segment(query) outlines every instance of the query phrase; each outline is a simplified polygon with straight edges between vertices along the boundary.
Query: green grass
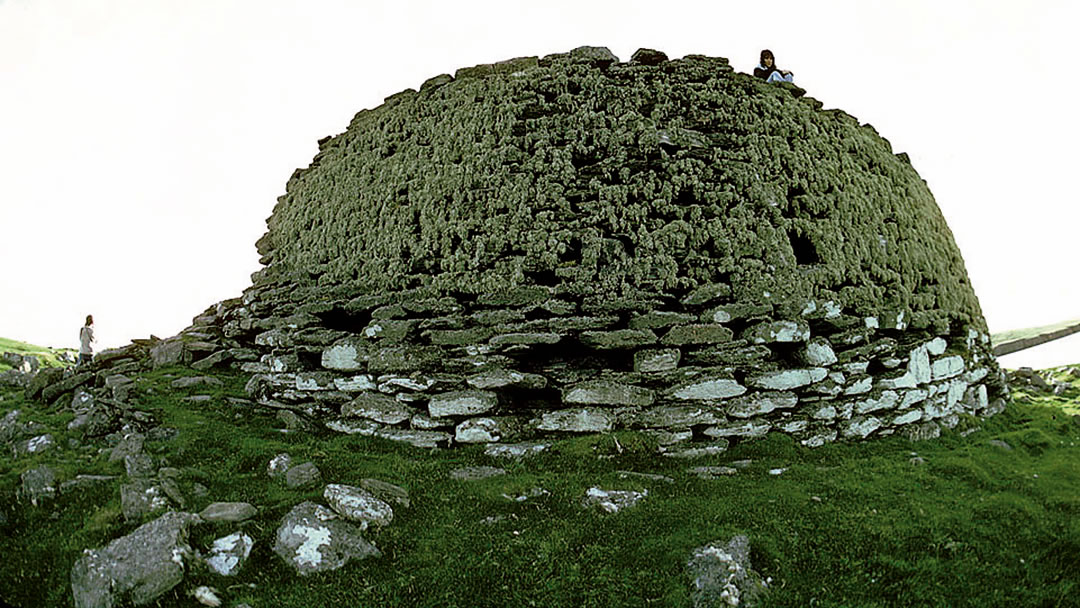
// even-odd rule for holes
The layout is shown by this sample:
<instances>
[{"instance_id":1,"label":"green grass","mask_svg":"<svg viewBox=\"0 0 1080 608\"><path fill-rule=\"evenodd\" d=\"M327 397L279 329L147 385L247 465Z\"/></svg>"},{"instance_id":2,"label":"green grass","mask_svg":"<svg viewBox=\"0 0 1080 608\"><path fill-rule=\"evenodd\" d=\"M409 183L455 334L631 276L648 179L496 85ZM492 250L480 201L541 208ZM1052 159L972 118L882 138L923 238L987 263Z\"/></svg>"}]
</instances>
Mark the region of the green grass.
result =
<instances>
[{"instance_id":1,"label":"green grass","mask_svg":"<svg viewBox=\"0 0 1080 608\"><path fill-rule=\"evenodd\" d=\"M5 338L0 338L0 353L11 352L24 355L33 355L38 357L42 365L55 367L65 365L57 359L57 353L66 351L71 352L77 352L73 349L61 349L41 347ZM0 360L0 372L11 368L11 366Z\"/></svg>"},{"instance_id":2,"label":"green grass","mask_svg":"<svg viewBox=\"0 0 1080 608\"><path fill-rule=\"evenodd\" d=\"M210 490L206 498L192 498L186 509L197 512L213 501L247 501L259 507L259 516L240 526L257 540L251 559L239 576L228 580L196 568L157 604L163 607L196 605L185 593L201 584L217 587L229 607L244 600L255 606L688 606L691 585L684 567L693 548L740 533L750 535L754 568L773 581L766 606L1080 606L1080 425L1067 414L1077 409L1074 392L1054 398L1019 395L1006 412L992 419L969 421L935 441L916 444L895 436L861 444L837 444L810 450L781 435L737 445L725 455L686 462L653 456L650 442L637 433L572 438L522 462L492 461L476 447L431 452L380 440L327 433L283 433L271 412L227 405L225 396L243 396L244 377L220 374L226 385L213 391L168 389L172 377L196 372L174 367L146 375L133 400L179 434L174 440L147 443L148 450L182 471L181 486L188 494L199 483ZM396 509L393 525L369 536L384 556L353 563L335 572L300 579L270 550L280 518L303 499L323 502L320 489L293 491L265 476L267 461L281 451L317 463L326 482L353 484L371 476L409 489L412 507ZM119 516L119 481L83 495L63 497L51 508L5 507L8 523L0 527L0 598L19 606L71 606L68 572L84 548L99 547L137 527ZM23 401L19 392L7 392L0 403L0 414L15 409L51 428L61 450L31 458L0 457L0 496L12 497L21 472L47 461L65 480L79 473L123 475L96 446L70 447L66 416ZM580 507L586 489L596 485L609 489L648 489L649 497L635 508L611 516ZM754 462L733 477L704 481L688 473L691 466L720 465L746 458ZM501 465L509 474L472 483L450 480L450 470L467 465ZM209 524L195 529L192 542L202 550L238 526ZM618 477L619 469L666 475L675 483ZM502 497L544 487L550 494L515 503ZM189 394L214 394L208 405L182 401ZM1012 451L990 445L991 438L1007 441ZM915 452L927 463L910 463ZM961 437L964 427L980 429ZM786 466L782 476L768 472Z\"/></svg>"}]
</instances>

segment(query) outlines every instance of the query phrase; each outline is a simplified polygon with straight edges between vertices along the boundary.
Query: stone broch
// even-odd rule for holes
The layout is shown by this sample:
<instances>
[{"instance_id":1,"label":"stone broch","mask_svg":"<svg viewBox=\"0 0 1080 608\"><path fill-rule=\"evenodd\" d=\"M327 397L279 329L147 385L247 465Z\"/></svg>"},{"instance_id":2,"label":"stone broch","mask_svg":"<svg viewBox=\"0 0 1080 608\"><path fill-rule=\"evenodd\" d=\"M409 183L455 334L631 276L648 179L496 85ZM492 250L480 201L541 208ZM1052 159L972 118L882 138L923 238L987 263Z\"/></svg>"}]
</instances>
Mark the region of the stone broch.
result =
<instances>
[{"instance_id":1,"label":"stone broch","mask_svg":"<svg viewBox=\"0 0 1080 608\"><path fill-rule=\"evenodd\" d=\"M873 128L838 110L828 110L794 86L772 86L733 71L725 59L693 55L674 60L644 49L622 63L604 48L583 48L562 54L517 59L440 76L357 114L342 133L323 139L310 166L292 174L257 245L263 266L241 298L221 303L197 318L199 335L218 335L221 351L205 356L206 366L229 360L252 375L248 393L262 405L304 413L336 430L433 446L481 442L516 443L550 436L631 428L654 434L662 444L789 433L807 446L954 426L962 414L988 416L1002 409L1007 388L990 348L985 322L956 244L926 184Z\"/></svg>"}]
</instances>

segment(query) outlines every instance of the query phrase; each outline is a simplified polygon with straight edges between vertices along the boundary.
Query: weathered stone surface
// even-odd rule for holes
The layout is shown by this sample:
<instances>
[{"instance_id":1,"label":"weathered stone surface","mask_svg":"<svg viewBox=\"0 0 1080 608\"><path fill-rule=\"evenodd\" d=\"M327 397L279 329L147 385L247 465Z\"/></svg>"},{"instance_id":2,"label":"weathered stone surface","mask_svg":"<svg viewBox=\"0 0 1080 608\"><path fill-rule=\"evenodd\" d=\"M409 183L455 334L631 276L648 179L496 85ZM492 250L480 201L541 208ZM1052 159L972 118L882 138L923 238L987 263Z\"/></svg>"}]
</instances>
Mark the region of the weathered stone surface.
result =
<instances>
[{"instance_id":1,"label":"weathered stone surface","mask_svg":"<svg viewBox=\"0 0 1080 608\"><path fill-rule=\"evenodd\" d=\"M668 349L646 349L635 352L634 357L634 364L633 368L635 372L642 373L660 372L677 368L681 357L681 351L676 348L670 348Z\"/></svg>"},{"instance_id":2,"label":"weathered stone surface","mask_svg":"<svg viewBox=\"0 0 1080 608\"><path fill-rule=\"evenodd\" d=\"M763 437L773 426L769 423L759 419L735 422L710 427L704 430L704 434L709 437L716 438L737 437L752 438Z\"/></svg>"},{"instance_id":3,"label":"weathered stone surface","mask_svg":"<svg viewBox=\"0 0 1080 608\"><path fill-rule=\"evenodd\" d=\"M364 392L342 407L341 415L364 418L385 424L397 424L408 420L415 414L415 410L391 397L380 393Z\"/></svg>"},{"instance_id":4,"label":"weathered stone surface","mask_svg":"<svg viewBox=\"0 0 1080 608\"><path fill-rule=\"evenodd\" d=\"M751 569L749 537L737 536L726 542L714 542L695 550L687 565L692 583L691 599L693 608L709 608L726 606L752 608L757 605L767 591L767 586L760 576Z\"/></svg>"},{"instance_id":5,"label":"weathered stone surface","mask_svg":"<svg viewBox=\"0 0 1080 608\"><path fill-rule=\"evenodd\" d=\"M704 406L660 406L641 411L635 415L634 420L635 424L645 427L660 428L686 428L697 425L717 424L726 421L723 413L716 408Z\"/></svg>"},{"instance_id":6,"label":"weathered stone surface","mask_svg":"<svg viewBox=\"0 0 1080 608\"><path fill-rule=\"evenodd\" d=\"M725 405L725 410L728 415L739 418L747 418L767 414L778 409L787 409L794 408L798 402L798 398L794 393L782 392L774 393L755 393L738 397L729 401Z\"/></svg>"},{"instance_id":7,"label":"weathered stone surface","mask_svg":"<svg viewBox=\"0 0 1080 608\"><path fill-rule=\"evenodd\" d=\"M364 391L373 391L378 388L371 375L362 374L344 378L338 377L334 378L334 385L337 390L350 393Z\"/></svg>"},{"instance_id":8,"label":"weathered stone surface","mask_svg":"<svg viewBox=\"0 0 1080 608\"><path fill-rule=\"evenodd\" d=\"M516 387L532 389L543 389L547 384L547 379L541 375L521 372L499 368L495 368L474 374L466 378L467 384L473 388L483 390Z\"/></svg>"},{"instance_id":9,"label":"weathered stone surface","mask_svg":"<svg viewBox=\"0 0 1080 608\"><path fill-rule=\"evenodd\" d=\"M634 507L648 496L647 489L641 492L622 490L605 490L598 487L592 487L587 490L583 503L586 508L595 508L607 513L616 513L627 508Z\"/></svg>"},{"instance_id":10,"label":"weathered stone surface","mask_svg":"<svg viewBox=\"0 0 1080 608\"><path fill-rule=\"evenodd\" d=\"M458 443L487 443L498 442L502 437L502 430L498 422L491 418L471 418L459 424L455 429L455 441Z\"/></svg>"},{"instance_id":11,"label":"weathered stone surface","mask_svg":"<svg viewBox=\"0 0 1080 608\"><path fill-rule=\"evenodd\" d=\"M367 345L361 338L347 338L322 351L321 364L324 368L341 371L357 371L365 369L369 354Z\"/></svg>"},{"instance_id":12,"label":"weathered stone surface","mask_svg":"<svg viewBox=\"0 0 1080 608\"><path fill-rule=\"evenodd\" d=\"M361 559L381 556L377 548L362 537L359 527L341 520L333 511L311 502L303 502L292 509L285 517L277 530L273 551L302 576L338 569L353 559Z\"/></svg>"},{"instance_id":13,"label":"weathered stone surface","mask_svg":"<svg viewBox=\"0 0 1080 608\"><path fill-rule=\"evenodd\" d=\"M208 557L204 560L210 569L221 576L234 576L238 573L250 555L254 542L252 538L243 532L237 532L215 540L212 545Z\"/></svg>"},{"instance_id":14,"label":"weathered stone surface","mask_svg":"<svg viewBox=\"0 0 1080 608\"><path fill-rule=\"evenodd\" d=\"M502 468L487 466L471 466L454 469L450 474L451 479L462 481L475 481L504 475L508 472Z\"/></svg>"},{"instance_id":15,"label":"weathered stone surface","mask_svg":"<svg viewBox=\"0 0 1080 608\"><path fill-rule=\"evenodd\" d=\"M495 444L487 446L484 451L485 455L496 458L523 458L541 453L549 449L552 444L540 442L524 442L513 444Z\"/></svg>"},{"instance_id":16,"label":"weathered stone surface","mask_svg":"<svg viewBox=\"0 0 1080 608\"><path fill-rule=\"evenodd\" d=\"M449 433L434 431L407 430L389 429L379 429L375 431L374 436L384 439L406 443L419 448L428 448L445 447L450 444L452 437Z\"/></svg>"},{"instance_id":17,"label":"weathered stone surface","mask_svg":"<svg viewBox=\"0 0 1080 608\"><path fill-rule=\"evenodd\" d=\"M170 384L171 388L184 389L195 387L208 386L223 386L223 382L215 378L206 376L190 376L175 379Z\"/></svg>"},{"instance_id":18,"label":"weathered stone surface","mask_svg":"<svg viewBox=\"0 0 1080 608\"><path fill-rule=\"evenodd\" d=\"M964 371L965 366L963 358L959 356L949 356L934 361L931 367L931 377L932 381L936 381L954 377L960 374Z\"/></svg>"},{"instance_id":19,"label":"weathered stone surface","mask_svg":"<svg viewBox=\"0 0 1080 608\"><path fill-rule=\"evenodd\" d=\"M818 336L810 340L805 347L800 350L798 355L800 360L807 365L814 367L825 367L837 362L837 357L829 341L825 337Z\"/></svg>"},{"instance_id":20,"label":"weathered stone surface","mask_svg":"<svg viewBox=\"0 0 1080 608\"><path fill-rule=\"evenodd\" d=\"M939 438L941 430L939 425L934 422L926 422L921 424L907 426L901 432L907 438L912 441L922 441Z\"/></svg>"},{"instance_id":21,"label":"weathered stone surface","mask_svg":"<svg viewBox=\"0 0 1080 608\"><path fill-rule=\"evenodd\" d=\"M286 453L278 454L269 461L267 471L269 477L273 479L283 478L287 472L292 466L293 462L291 456Z\"/></svg>"},{"instance_id":22,"label":"weathered stone surface","mask_svg":"<svg viewBox=\"0 0 1080 608\"><path fill-rule=\"evenodd\" d=\"M715 344L727 342L731 340L733 336L732 330L720 324L693 324L689 325L681 325L673 327L661 338L660 342L665 345L683 346L688 345Z\"/></svg>"},{"instance_id":23,"label":"weathered stone surface","mask_svg":"<svg viewBox=\"0 0 1080 608\"><path fill-rule=\"evenodd\" d=\"M632 348L654 344L657 340L656 334L649 329L625 329L623 330L601 331L585 331L580 334L579 338L583 344L592 348L603 350Z\"/></svg>"},{"instance_id":24,"label":"weathered stone surface","mask_svg":"<svg viewBox=\"0 0 1080 608\"><path fill-rule=\"evenodd\" d=\"M44 434L16 443L13 447L14 456L17 458L37 454L41 454L52 450L57 447L56 443L51 434Z\"/></svg>"},{"instance_id":25,"label":"weathered stone surface","mask_svg":"<svg viewBox=\"0 0 1080 608\"><path fill-rule=\"evenodd\" d=\"M448 416L469 416L489 412L498 406L498 395L492 392L473 390L467 391L455 391L433 395L428 404L429 415L436 418Z\"/></svg>"},{"instance_id":26,"label":"weathered stone surface","mask_svg":"<svg viewBox=\"0 0 1080 608\"><path fill-rule=\"evenodd\" d=\"M818 367L814 368L791 369L757 374L748 377L746 381L748 385L757 388L769 390L786 391L818 382L824 379L828 373L828 369Z\"/></svg>"},{"instance_id":27,"label":"weathered stone surface","mask_svg":"<svg viewBox=\"0 0 1080 608\"><path fill-rule=\"evenodd\" d=\"M869 417L859 416L841 424L841 434L846 438L864 438L882 426L882 421L875 417Z\"/></svg>"},{"instance_id":28,"label":"weathered stone surface","mask_svg":"<svg viewBox=\"0 0 1080 608\"><path fill-rule=\"evenodd\" d=\"M771 321L756 325L748 329L743 337L755 344L781 343L804 342L810 338L810 330L808 324L802 321Z\"/></svg>"},{"instance_id":29,"label":"weathered stone surface","mask_svg":"<svg viewBox=\"0 0 1080 608\"><path fill-rule=\"evenodd\" d=\"M138 528L130 534L113 541L103 548L85 551L72 568L70 579L76 608L96 608L120 605L129 601L136 605L148 604L180 583L184 575L185 562L191 559L194 553L187 540L189 526L200 522L198 516L187 513L170 512Z\"/></svg>"},{"instance_id":30,"label":"weathered stone surface","mask_svg":"<svg viewBox=\"0 0 1080 608\"><path fill-rule=\"evenodd\" d=\"M863 414L882 410L895 408L900 398L898 393L894 391L884 391L880 395L857 400L853 402L855 414Z\"/></svg>"},{"instance_id":31,"label":"weathered stone surface","mask_svg":"<svg viewBox=\"0 0 1080 608\"><path fill-rule=\"evenodd\" d=\"M630 329L660 329L677 325L682 325L693 323L697 318L694 314L672 311L653 311L643 314L637 315L630 319L629 325Z\"/></svg>"},{"instance_id":32,"label":"weathered stone surface","mask_svg":"<svg viewBox=\"0 0 1080 608\"><path fill-rule=\"evenodd\" d=\"M561 341L562 337L560 334L545 332L518 332L514 333L495 335L488 342L495 346L536 345L541 345L556 344Z\"/></svg>"},{"instance_id":33,"label":"weathered stone surface","mask_svg":"<svg viewBox=\"0 0 1080 608\"><path fill-rule=\"evenodd\" d=\"M215 502L207 506L199 515L204 521L213 522L241 522L249 519L257 515L257 510L253 505L243 502Z\"/></svg>"},{"instance_id":34,"label":"weathered stone surface","mask_svg":"<svg viewBox=\"0 0 1080 608\"><path fill-rule=\"evenodd\" d=\"M697 379L675 387L670 395L676 399L687 400L705 400L710 401L721 400L744 394L747 389L732 378L722 378L710 377Z\"/></svg>"},{"instance_id":35,"label":"weathered stone surface","mask_svg":"<svg viewBox=\"0 0 1080 608\"><path fill-rule=\"evenodd\" d=\"M611 381L597 380L577 384L562 390L562 402L568 404L599 405L650 406L655 398L652 390L636 386Z\"/></svg>"},{"instance_id":36,"label":"weathered stone surface","mask_svg":"<svg viewBox=\"0 0 1080 608\"><path fill-rule=\"evenodd\" d=\"M545 431L578 432L606 432L612 430L616 419L613 413L597 408L580 408L546 412L542 416L537 429Z\"/></svg>"},{"instance_id":37,"label":"weathered stone surface","mask_svg":"<svg viewBox=\"0 0 1080 608\"><path fill-rule=\"evenodd\" d=\"M55 472L48 465L42 465L23 472L20 476L20 494L23 499L28 501L34 506L42 506L56 497L57 492Z\"/></svg>"},{"instance_id":38,"label":"weathered stone surface","mask_svg":"<svg viewBox=\"0 0 1080 608\"><path fill-rule=\"evenodd\" d=\"M121 508L124 519L130 522L138 520L146 515L169 507L169 499L161 483L156 480L144 478L138 478L130 480L121 486Z\"/></svg>"},{"instance_id":39,"label":"weathered stone surface","mask_svg":"<svg viewBox=\"0 0 1080 608\"><path fill-rule=\"evenodd\" d=\"M388 503L362 488L340 484L329 484L325 487L323 495L330 507L338 514L348 520L357 523L361 530L365 530L370 526L384 526L390 524L393 518L393 509Z\"/></svg>"},{"instance_id":40,"label":"weathered stone surface","mask_svg":"<svg viewBox=\"0 0 1080 608\"><path fill-rule=\"evenodd\" d=\"M314 486L321 482L321 474L318 468L314 463L308 462L290 467L284 475L287 487L294 489Z\"/></svg>"}]
</instances>

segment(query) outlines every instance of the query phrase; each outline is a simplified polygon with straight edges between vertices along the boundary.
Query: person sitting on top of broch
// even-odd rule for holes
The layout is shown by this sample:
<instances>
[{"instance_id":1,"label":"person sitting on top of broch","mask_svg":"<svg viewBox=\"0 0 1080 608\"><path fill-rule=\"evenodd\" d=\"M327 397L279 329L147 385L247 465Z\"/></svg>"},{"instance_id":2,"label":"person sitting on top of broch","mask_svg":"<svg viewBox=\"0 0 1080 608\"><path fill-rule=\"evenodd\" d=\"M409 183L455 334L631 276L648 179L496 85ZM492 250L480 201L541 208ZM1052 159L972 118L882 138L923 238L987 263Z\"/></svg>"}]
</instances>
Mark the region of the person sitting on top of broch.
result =
<instances>
[{"instance_id":1,"label":"person sitting on top of broch","mask_svg":"<svg viewBox=\"0 0 1080 608\"><path fill-rule=\"evenodd\" d=\"M782 70L776 67L774 55L770 50L766 49L761 51L760 56L760 63L758 67L754 69L754 76L762 79L769 83L782 82L793 82L793 73L790 71Z\"/></svg>"}]
</instances>

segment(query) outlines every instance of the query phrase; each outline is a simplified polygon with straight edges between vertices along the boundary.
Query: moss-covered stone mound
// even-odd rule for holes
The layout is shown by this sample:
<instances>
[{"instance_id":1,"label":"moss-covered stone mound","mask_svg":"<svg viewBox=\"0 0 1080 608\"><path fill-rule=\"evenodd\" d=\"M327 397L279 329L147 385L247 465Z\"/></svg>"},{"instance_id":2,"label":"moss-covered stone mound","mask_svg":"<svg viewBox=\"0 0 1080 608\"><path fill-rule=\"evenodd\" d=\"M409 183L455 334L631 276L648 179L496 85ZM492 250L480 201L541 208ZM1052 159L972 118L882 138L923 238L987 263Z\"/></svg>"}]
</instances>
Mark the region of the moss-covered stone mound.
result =
<instances>
[{"instance_id":1,"label":"moss-covered stone mound","mask_svg":"<svg viewBox=\"0 0 1080 608\"><path fill-rule=\"evenodd\" d=\"M509 60L436 77L356 116L343 133L323 140L311 166L293 174L258 244L264 265L225 333L266 349L251 390L265 400L302 406L311 414L363 421L369 433L445 433L447 441L496 441L563 431L600 431L621 427L653 429L665 440L755 435L776 427L813 444L840 436L856 437L953 423L960 413L986 413L1003 386L960 252L926 184L875 130L841 111L824 109L794 85L769 85L733 70L725 59L695 56L674 60L644 48L624 63L602 48L584 47L566 54Z\"/></svg>"}]
</instances>

